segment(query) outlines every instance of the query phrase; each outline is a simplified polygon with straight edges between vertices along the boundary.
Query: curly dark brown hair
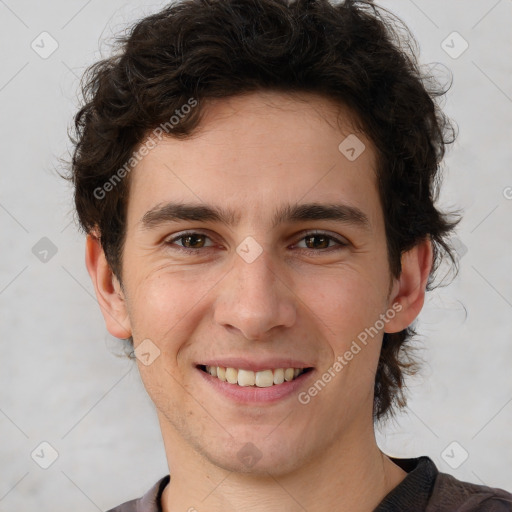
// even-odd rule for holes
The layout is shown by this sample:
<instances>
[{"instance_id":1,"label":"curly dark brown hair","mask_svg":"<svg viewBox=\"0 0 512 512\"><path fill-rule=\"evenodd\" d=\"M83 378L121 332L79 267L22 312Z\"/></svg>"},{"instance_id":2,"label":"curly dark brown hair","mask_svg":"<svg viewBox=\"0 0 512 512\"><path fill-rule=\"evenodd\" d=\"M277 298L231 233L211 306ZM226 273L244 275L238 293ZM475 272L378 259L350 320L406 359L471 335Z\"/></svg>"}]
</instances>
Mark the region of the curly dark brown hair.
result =
<instances>
[{"instance_id":1,"label":"curly dark brown hair","mask_svg":"<svg viewBox=\"0 0 512 512\"><path fill-rule=\"evenodd\" d=\"M423 71L417 60L417 43L400 19L369 1L349 0L336 4L318 0L183 0L143 19L115 40L117 52L91 66L84 75L82 84L83 104L74 119L74 133L70 135L74 148L69 178L73 183L75 204L81 228L87 233L94 229L99 230L102 247L113 272L122 283L122 260L130 169L135 162L134 151L156 127L166 126L167 136L187 138L200 123L205 101L214 98L225 98L255 91L310 92L330 99L352 110L365 134L371 139L377 151L379 192L384 214L390 272L396 278L401 273L401 255L427 237L433 242L434 262L426 288L431 291L438 264L447 256L458 272L458 263L447 238L460 220L439 211L435 205L439 192L441 164L447 145L455 139L454 127L435 101L446 92L431 74ZM416 361L410 358L410 340L417 334L412 326L398 333L385 333L375 380L374 419L378 420L406 405L403 375L417 371ZM191 97L197 104L183 115L183 106L191 103ZM169 122L173 117L180 122Z\"/></svg>"}]
</instances>

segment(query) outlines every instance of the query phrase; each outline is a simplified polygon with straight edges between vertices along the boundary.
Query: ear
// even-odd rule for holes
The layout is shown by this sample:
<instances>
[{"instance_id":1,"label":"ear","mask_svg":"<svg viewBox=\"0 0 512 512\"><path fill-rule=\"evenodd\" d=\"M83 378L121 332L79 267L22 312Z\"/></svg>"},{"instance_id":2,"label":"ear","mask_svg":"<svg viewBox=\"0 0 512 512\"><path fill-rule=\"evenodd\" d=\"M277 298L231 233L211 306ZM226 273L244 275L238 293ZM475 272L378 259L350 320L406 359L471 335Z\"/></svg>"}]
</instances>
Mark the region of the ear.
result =
<instances>
[{"instance_id":1,"label":"ear","mask_svg":"<svg viewBox=\"0 0 512 512\"><path fill-rule=\"evenodd\" d=\"M420 313L424 303L426 287L433 261L433 254L432 245L429 235L424 240L402 255L401 262L402 270L399 278L395 280L390 297L389 307L395 304L394 308L397 313L394 317L387 322L384 332L391 333L399 332L410 326ZM398 308L397 304L401 305L401 309Z\"/></svg>"},{"instance_id":2,"label":"ear","mask_svg":"<svg viewBox=\"0 0 512 512\"><path fill-rule=\"evenodd\" d=\"M97 299L104 317L107 329L111 335L117 338L124 339L131 337L131 328L124 295L119 282L108 264L98 236L96 232L92 232L87 235L86 244L86 266L94 286Z\"/></svg>"}]
</instances>

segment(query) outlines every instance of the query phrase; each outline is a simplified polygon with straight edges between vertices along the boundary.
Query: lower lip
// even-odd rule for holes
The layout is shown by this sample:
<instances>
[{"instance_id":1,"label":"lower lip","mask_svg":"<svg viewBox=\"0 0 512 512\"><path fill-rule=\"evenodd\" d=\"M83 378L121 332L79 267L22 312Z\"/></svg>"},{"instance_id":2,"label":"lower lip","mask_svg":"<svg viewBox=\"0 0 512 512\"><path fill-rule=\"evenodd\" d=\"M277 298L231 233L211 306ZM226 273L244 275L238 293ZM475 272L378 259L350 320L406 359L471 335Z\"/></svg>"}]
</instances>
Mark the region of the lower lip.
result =
<instances>
[{"instance_id":1,"label":"lower lip","mask_svg":"<svg viewBox=\"0 0 512 512\"><path fill-rule=\"evenodd\" d=\"M286 381L281 384L261 388L253 386L241 386L222 381L216 377L214 377L200 369L196 368L206 382L221 394L235 402L241 404L247 403L254 404L263 404L276 402L297 393L300 388L304 386L314 372L314 369L300 375L292 381Z\"/></svg>"}]
</instances>

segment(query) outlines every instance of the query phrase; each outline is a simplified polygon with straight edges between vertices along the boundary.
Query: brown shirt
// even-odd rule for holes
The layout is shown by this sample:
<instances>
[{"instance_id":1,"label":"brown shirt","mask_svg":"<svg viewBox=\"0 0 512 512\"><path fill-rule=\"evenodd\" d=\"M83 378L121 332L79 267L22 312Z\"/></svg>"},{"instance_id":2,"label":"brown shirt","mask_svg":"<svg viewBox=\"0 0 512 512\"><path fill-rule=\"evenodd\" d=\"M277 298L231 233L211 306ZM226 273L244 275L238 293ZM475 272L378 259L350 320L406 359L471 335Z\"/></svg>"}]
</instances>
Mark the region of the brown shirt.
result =
<instances>
[{"instance_id":1,"label":"brown shirt","mask_svg":"<svg viewBox=\"0 0 512 512\"><path fill-rule=\"evenodd\" d=\"M432 460L428 457L424 456L418 458L408 459L390 459L408 473L404 480L387 495L373 512L512 512L512 494L501 489L478 485L460 481L450 475L439 472ZM163 490L170 480L170 475L161 478L143 497L125 503L107 512L162 512L160 500Z\"/></svg>"}]
</instances>

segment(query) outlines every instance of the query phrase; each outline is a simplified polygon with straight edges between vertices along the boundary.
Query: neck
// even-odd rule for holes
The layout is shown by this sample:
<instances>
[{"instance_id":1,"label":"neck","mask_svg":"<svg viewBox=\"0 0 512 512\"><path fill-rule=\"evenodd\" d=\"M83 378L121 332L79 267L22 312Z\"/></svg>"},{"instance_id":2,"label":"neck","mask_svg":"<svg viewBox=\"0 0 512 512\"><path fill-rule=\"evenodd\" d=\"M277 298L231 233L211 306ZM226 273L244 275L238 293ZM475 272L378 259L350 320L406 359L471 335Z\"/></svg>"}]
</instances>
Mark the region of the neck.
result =
<instances>
[{"instance_id":1,"label":"neck","mask_svg":"<svg viewBox=\"0 0 512 512\"><path fill-rule=\"evenodd\" d=\"M274 473L270 470L262 475L231 472L218 467L196 452L178 436L174 430L161 422L171 477L162 497L163 512L189 511L234 512L241 510L249 512L266 512L270 509L285 512L295 512L300 509L315 512L330 510L357 512L372 512L386 495L405 478L406 473L381 452L376 443L373 427L362 436L360 430L356 436L349 435L330 448L328 452L320 454L313 460L309 460L293 471L283 474Z\"/></svg>"}]
</instances>

